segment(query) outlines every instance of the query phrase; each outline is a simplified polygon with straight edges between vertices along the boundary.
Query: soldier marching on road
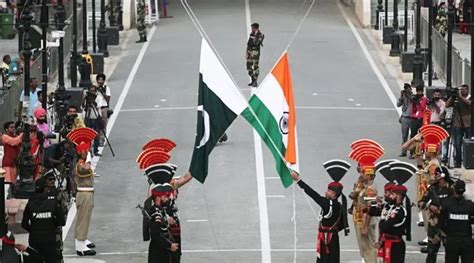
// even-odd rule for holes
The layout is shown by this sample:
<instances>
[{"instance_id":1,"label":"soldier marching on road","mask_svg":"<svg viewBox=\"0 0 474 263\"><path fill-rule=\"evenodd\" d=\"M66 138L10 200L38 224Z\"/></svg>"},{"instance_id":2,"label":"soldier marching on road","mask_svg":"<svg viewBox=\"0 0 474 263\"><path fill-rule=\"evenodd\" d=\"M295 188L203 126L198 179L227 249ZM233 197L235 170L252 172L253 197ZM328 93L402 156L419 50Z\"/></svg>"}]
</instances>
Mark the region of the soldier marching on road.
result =
<instances>
[{"instance_id":1,"label":"soldier marching on road","mask_svg":"<svg viewBox=\"0 0 474 263\"><path fill-rule=\"evenodd\" d=\"M259 24L254 22L251 26L251 32L247 44L246 56L248 73L251 79L251 83L248 84L248 86L257 87L258 85L257 81L259 74L259 68L260 50L263 45L264 35L259 29Z\"/></svg>"},{"instance_id":2,"label":"soldier marching on road","mask_svg":"<svg viewBox=\"0 0 474 263\"><path fill-rule=\"evenodd\" d=\"M135 43L142 43L147 41L147 36L145 20L146 14L146 5L145 0L137 0L137 28L139 35L140 39Z\"/></svg>"}]
</instances>

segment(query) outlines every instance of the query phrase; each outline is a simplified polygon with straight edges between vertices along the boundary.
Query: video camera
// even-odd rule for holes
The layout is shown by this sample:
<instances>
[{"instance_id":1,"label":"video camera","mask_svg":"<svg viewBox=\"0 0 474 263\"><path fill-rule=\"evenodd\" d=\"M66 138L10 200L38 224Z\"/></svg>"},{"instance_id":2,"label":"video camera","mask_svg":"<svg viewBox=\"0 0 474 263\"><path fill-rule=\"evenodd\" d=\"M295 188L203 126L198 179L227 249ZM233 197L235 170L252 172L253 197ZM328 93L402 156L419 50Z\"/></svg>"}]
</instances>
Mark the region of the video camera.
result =
<instances>
[{"instance_id":1,"label":"video camera","mask_svg":"<svg viewBox=\"0 0 474 263\"><path fill-rule=\"evenodd\" d=\"M94 104L97 97L97 93L93 92L92 93L89 89L88 91L86 91L85 99L86 107Z\"/></svg>"}]
</instances>

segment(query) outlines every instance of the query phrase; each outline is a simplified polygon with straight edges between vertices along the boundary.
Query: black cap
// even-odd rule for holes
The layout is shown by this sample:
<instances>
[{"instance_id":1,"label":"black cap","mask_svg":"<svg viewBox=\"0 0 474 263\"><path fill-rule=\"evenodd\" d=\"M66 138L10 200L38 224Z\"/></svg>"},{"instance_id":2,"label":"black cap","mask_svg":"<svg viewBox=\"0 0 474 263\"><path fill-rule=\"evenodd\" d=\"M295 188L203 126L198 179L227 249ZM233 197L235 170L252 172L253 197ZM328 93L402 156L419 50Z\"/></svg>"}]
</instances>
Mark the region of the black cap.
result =
<instances>
[{"instance_id":1,"label":"black cap","mask_svg":"<svg viewBox=\"0 0 474 263\"><path fill-rule=\"evenodd\" d=\"M257 28L258 29L259 28L259 24L258 23L255 23L251 24L251 27Z\"/></svg>"},{"instance_id":2,"label":"black cap","mask_svg":"<svg viewBox=\"0 0 474 263\"><path fill-rule=\"evenodd\" d=\"M464 181L462 180L457 180L454 184L454 186L453 187L455 192L460 193L464 193L465 191L466 185Z\"/></svg>"}]
</instances>

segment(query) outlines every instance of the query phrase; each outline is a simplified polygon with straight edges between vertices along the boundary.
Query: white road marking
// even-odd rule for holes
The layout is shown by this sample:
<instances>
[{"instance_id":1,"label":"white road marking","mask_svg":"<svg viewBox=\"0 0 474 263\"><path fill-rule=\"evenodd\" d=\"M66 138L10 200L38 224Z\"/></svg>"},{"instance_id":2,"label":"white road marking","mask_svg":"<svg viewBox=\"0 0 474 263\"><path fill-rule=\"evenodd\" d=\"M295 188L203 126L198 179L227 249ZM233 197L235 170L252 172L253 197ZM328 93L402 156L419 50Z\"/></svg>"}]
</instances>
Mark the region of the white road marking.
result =
<instances>
[{"instance_id":1,"label":"white road marking","mask_svg":"<svg viewBox=\"0 0 474 263\"><path fill-rule=\"evenodd\" d=\"M265 177L265 180L276 180L281 178L279 177L276 176L272 177Z\"/></svg>"},{"instance_id":2,"label":"white road marking","mask_svg":"<svg viewBox=\"0 0 474 263\"><path fill-rule=\"evenodd\" d=\"M255 129L253 129L254 144L255 150L256 173L257 185L257 191L259 210L260 235L261 241L261 255L262 263L271 263L271 249L270 236L268 215L268 211L266 195L265 175L264 171L263 156L261 139ZM249 0L245 0L245 11L247 35L250 35L251 17L249 4ZM255 89L252 89L251 92L254 93Z\"/></svg>"},{"instance_id":3,"label":"white road marking","mask_svg":"<svg viewBox=\"0 0 474 263\"><path fill-rule=\"evenodd\" d=\"M340 2L336 1L339 9L345 19L353 34L361 48L370 65L370 66L377 77L389 98L399 115L401 115L401 108L397 107L397 100L394 94L390 88L386 80L377 66L368 50L359 33L347 15Z\"/></svg>"},{"instance_id":4,"label":"white road marking","mask_svg":"<svg viewBox=\"0 0 474 263\"><path fill-rule=\"evenodd\" d=\"M182 253L230 253L251 252L261 252L261 249L197 249L195 250L183 250ZM148 254L148 251L131 251L129 252L113 252L97 253L97 256L108 256L123 255L144 254ZM298 249L271 249L271 252L306 252L315 253L315 248L302 248ZM359 253L359 248L350 248L348 249L340 249L340 252L353 253ZM409 254L422 254L417 250L407 250L406 253ZM80 257L75 254L67 254L63 257ZM438 255L444 255L446 252L438 252ZM359 262L361 261L356 261Z\"/></svg>"},{"instance_id":5,"label":"white road marking","mask_svg":"<svg viewBox=\"0 0 474 263\"><path fill-rule=\"evenodd\" d=\"M316 96L318 95L318 93L314 93L311 95Z\"/></svg>"},{"instance_id":6,"label":"white road marking","mask_svg":"<svg viewBox=\"0 0 474 263\"><path fill-rule=\"evenodd\" d=\"M349 98L348 101L353 102L354 100L355 99Z\"/></svg>"},{"instance_id":7,"label":"white road marking","mask_svg":"<svg viewBox=\"0 0 474 263\"><path fill-rule=\"evenodd\" d=\"M285 198L285 195L268 195L265 197L270 198Z\"/></svg>"},{"instance_id":8,"label":"white road marking","mask_svg":"<svg viewBox=\"0 0 474 263\"><path fill-rule=\"evenodd\" d=\"M296 107L296 109L301 109L312 110L310 109L319 110L358 110L377 111L392 111L396 110L394 108L390 108L366 107L334 107L316 106L298 106L300 107Z\"/></svg>"},{"instance_id":9,"label":"white road marking","mask_svg":"<svg viewBox=\"0 0 474 263\"><path fill-rule=\"evenodd\" d=\"M124 102L133 82L135 76L146 52L151 40L152 39L156 29L154 26L150 31L149 37L149 41L146 42L142 47L135 62L122 91L115 107L114 108L114 112L117 114L113 114L109 120L106 133L107 137L109 136L117 118L119 115ZM73 204L70 209L67 217L66 224L63 228L63 240L65 240L75 218L77 211L75 204ZM93 161L94 169L100 157L94 157Z\"/></svg>"},{"instance_id":10,"label":"white road marking","mask_svg":"<svg viewBox=\"0 0 474 263\"><path fill-rule=\"evenodd\" d=\"M206 219L190 219L188 220L185 221L189 223L204 222L208 222L208 220Z\"/></svg>"},{"instance_id":11,"label":"white road marking","mask_svg":"<svg viewBox=\"0 0 474 263\"><path fill-rule=\"evenodd\" d=\"M394 111L397 110L393 108L373 107L351 107L319 106L296 106L295 109L306 110L353 110L376 111ZM123 112L131 112L154 111L159 111L180 110L196 110L196 106L192 107L161 107L160 109L159 105L156 105L152 108L130 109L125 109L120 111ZM359 105L361 104L357 104L355 105Z\"/></svg>"}]
</instances>

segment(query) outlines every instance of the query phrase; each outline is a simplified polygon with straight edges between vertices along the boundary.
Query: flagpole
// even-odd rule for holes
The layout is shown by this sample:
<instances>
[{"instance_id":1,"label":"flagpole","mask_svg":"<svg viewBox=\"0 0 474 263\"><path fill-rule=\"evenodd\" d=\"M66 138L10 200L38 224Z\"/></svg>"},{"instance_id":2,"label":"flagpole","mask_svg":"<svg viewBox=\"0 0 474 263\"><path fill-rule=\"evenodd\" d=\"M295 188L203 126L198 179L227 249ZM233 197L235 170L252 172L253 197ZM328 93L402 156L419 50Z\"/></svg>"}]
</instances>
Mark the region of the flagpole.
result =
<instances>
[{"instance_id":1,"label":"flagpole","mask_svg":"<svg viewBox=\"0 0 474 263\"><path fill-rule=\"evenodd\" d=\"M217 50L210 39L199 21L187 2L187 0L181 0L181 3L194 25L198 31L201 37L205 39L214 53L225 70L233 82L236 87L240 87L239 86L236 81L223 61ZM279 150L274 141L273 141L253 109L246 99L241 90L239 90L240 95L247 101L248 108L253 116L257 121L257 122L262 129L281 159L286 165L285 165L289 172L291 173L293 170L289 167L289 163ZM310 6L306 12L297 29L290 40L288 45L275 65L272 69L278 64L278 62L294 40L296 36L310 12L316 0L312 0L312 2Z\"/></svg>"},{"instance_id":2,"label":"flagpole","mask_svg":"<svg viewBox=\"0 0 474 263\"><path fill-rule=\"evenodd\" d=\"M181 3L188 14L191 20L197 29L201 36L203 38L207 41L212 50L215 54L221 64L224 68L236 87L238 87L238 85L228 69L219 55L216 49L205 32L205 31L197 18L194 13L189 6L186 0L181 0ZM279 150L274 141L273 141L258 117L255 112L251 106L245 98L240 89L239 91L240 95L247 101L248 108L253 116L256 120L269 139L282 161L285 163L288 170L290 172L292 171L288 165L288 161L287 161Z\"/></svg>"}]
</instances>

